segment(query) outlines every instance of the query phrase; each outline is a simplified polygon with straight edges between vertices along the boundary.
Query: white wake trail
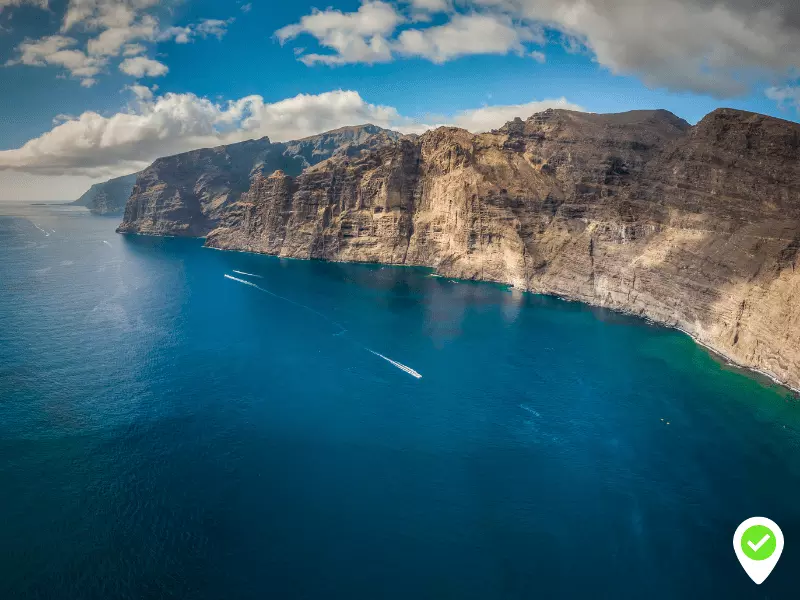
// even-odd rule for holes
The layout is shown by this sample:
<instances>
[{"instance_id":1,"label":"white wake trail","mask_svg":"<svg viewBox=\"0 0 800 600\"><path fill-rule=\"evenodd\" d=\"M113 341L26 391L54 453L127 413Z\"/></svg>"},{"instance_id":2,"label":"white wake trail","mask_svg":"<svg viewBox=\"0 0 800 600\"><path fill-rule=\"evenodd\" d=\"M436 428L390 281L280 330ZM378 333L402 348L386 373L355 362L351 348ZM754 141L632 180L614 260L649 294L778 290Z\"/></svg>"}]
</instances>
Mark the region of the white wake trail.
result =
<instances>
[{"instance_id":1,"label":"white wake trail","mask_svg":"<svg viewBox=\"0 0 800 600\"><path fill-rule=\"evenodd\" d=\"M266 290L265 290L256 284L224 273L224 277L231 280L236 281L249 286L259 289L264 292L273 295Z\"/></svg>"},{"instance_id":2,"label":"white wake trail","mask_svg":"<svg viewBox=\"0 0 800 600\"><path fill-rule=\"evenodd\" d=\"M253 287L275 298L279 299L310 312L318 316L344 331L346 330L342 325L326 316L322 313L310 307L274 293L254 283L228 274L224 274L225 278Z\"/></svg>"},{"instance_id":3,"label":"white wake trail","mask_svg":"<svg viewBox=\"0 0 800 600\"><path fill-rule=\"evenodd\" d=\"M103 243L109 246L109 247L113 247L108 241L104 240L103 239Z\"/></svg>"},{"instance_id":4,"label":"white wake trail","mask_svg":"<svg viewBox=\"0 0 800 600\"><path fill-rule=\"evenodd\" d=\"M236 270L234 270L231 272L246 276L262 279L263 277L259 275L240 271Z\"/></svg>"},{"instance_id":5,"label":"white wake trail","mask_svg":"<svg viewBox=\"0 0 800 600\"><path fill-rule=\"evenodd\" d=\"M35 223L33 223L36 228L40 231L47 237L49 237L50 233L49 233L44 229L37 224Z\"/></svg>"},{"instance_id":6,"label":"white wake trail","mask_svg":"<svg viewBox=\"0 0 800 600\"><path fill-rule=\"evenodd\" d=\"M342 330L336 334L336 336L342 335L348 331L340 324L314 309L274 293L254 283L225 273L224 277L230 280L235 281L254 288L273 297L283 300L289 303L309 311L317 315ZM363 349L379 357L388 362L397 368L418 379L422 378L421 374L412 368L391 359L362 345ZM241 274L238 270L233 272Z\"/></svg>"},{"instance_id":7,"label":"white wake trail","mask_svg":"<svg viewBox=\"0 0 800 600\"><path fill-rule=\"evenodd\" d=\"M391 359L381 354L370 349L365 347L366 350L390 363L394 366L418 379L422 379L422 375L415 370L409 367Z\"/></svg>"}]
</instances>

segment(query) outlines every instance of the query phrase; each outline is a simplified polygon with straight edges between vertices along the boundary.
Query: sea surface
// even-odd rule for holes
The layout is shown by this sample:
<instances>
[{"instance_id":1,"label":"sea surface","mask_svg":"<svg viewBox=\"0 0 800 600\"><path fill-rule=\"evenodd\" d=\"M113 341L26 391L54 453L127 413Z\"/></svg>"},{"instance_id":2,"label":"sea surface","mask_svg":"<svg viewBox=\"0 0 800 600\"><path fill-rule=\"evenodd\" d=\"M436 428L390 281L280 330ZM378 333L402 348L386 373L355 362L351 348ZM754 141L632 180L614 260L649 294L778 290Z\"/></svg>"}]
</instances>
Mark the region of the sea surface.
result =
<instances>
[{"instance_id":1,"label":"sea surface","mask_svg":"<svg viewBox=\"0 0 800 600\"><path fill-rule=\"evenodd\" d=\"M462 599L647 598L798 598L800 571L800 405L786 389L727 365L681 333L600 309L510 290L503 286L435 278L428 270L302 261L204 249L200 240L115 235L118 219L94 217L81 208L36 205L0 218L0 599ZM781 525L787 542L782 560L762 587L751 583L735 559L731 540L738 523L751 516L767 516Z\"/></svg>"}]
</instances>

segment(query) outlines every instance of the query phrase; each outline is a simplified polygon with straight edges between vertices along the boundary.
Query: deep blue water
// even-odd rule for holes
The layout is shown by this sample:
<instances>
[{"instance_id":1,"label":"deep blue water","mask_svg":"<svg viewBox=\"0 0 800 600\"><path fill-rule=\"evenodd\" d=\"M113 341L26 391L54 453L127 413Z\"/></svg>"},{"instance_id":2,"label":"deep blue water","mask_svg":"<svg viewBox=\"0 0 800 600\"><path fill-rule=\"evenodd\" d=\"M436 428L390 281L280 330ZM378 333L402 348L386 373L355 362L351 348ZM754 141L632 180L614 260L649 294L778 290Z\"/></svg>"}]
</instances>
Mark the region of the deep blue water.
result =
<instances>
[{"instance_id":1,"label":"deep blue water","mask_svg":"<svg viewBox=\"0 0 800 600\"><path fill-rule=\"evenodd\" d=\"M114 219L92 217L82 209L35 207L29 218L0 216L0 598L376 599L689 598L796 598L800 563L800 406L781 388L723 365L683 334L582 305L510 291L501 286L447 281L422 270L287 260L203 249L200 241L118 236ZM769 516L781 526L787 542L783 557L767 583L757 588L740 569L732 548L732 534L742 519ZM418 380L367 348L421 373ZM225 273L259 285L264 291L224 277Z\"/></svg>"}]
</instances>

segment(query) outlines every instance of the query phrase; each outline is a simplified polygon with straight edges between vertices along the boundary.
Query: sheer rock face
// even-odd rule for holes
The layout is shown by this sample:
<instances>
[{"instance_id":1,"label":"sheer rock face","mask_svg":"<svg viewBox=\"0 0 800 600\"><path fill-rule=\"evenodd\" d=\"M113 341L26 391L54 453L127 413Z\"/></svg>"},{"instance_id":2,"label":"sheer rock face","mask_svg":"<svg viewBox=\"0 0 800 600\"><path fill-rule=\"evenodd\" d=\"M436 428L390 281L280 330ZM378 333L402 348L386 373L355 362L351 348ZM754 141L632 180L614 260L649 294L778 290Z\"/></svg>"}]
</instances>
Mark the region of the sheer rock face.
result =
<instances>
[{"instance_id":1,"label":"sheer rock face","mask_svg":"<svg viewBox=\"0 0 800 600\"><path fill-rule=\"evenodd\" d=\"M800 277L795 270L800 243L800 125L740 111L720 109L693 127L666 111L637 111L610 116L549 110L483 135L445 127L363 152L336 155L296 176L287 169L270 175L255 173L247 192L228 207L206 239L209 246L295 257L429 266L450 277L508 282L522 289L561 296L636 314L682 329L742 365L759 369L791 385L800 386Z\"/></svg>"},{"instance_id":2,"label":"sheer rock face","mask_svg":"<svg viewBox=\"0 0 800 600\"><path fill-rule=\"evenodd\" d=\"M399 134L370 125L355 127L347 127L301 140L284 143L272 143L267 137L219 147L193 151L156 160L152 165L140 173L125 209L124 219L117 232L163 235L204 236L217 225L229 209L249 187L252 177L281 170L292 175L298 175L309 166L334 156L347 156L387 144L398 138Z\"/></svg>"},{"instance_id":3,"label":"sheer rock face","mask_svg":"<svg viewBox=\"0 0 800 600\"><path fill-rule=\"evenodd\" d=\"M102 215L122 215L135 183L138 174L125 175L102 183L92 185L90 189L71 205L83 206L89 209L92 213Z\"/></svg>"}]
</instances>

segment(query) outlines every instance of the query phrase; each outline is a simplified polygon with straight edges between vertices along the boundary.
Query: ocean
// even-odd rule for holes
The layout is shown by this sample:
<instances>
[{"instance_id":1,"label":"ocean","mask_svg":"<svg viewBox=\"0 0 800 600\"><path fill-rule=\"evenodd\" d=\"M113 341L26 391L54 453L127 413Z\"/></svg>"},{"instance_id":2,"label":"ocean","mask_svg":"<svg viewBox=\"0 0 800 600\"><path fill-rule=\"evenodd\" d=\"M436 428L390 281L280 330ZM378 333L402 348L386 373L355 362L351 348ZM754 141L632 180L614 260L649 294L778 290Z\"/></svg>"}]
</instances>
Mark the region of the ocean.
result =
<instances>
[{"instance_id":1,"label":"ocean","mask_svg":"<svg viewBox=\"0 0 800 600\"><path fill-rule=\"evenodd\" d=\"M0 218L0 599L323 599L796 598L800 557L800 406L791 393L761 377L727 365L681 333L608 311L488 284L447 280L422 269L302 261L204 249L201 240L116 235L117 219L96 217L77 207L34 205ZM749 581L733 553L732 536L739 523L751 516L768 516L782 527L787 547L772 576L760 587Z\"/></svg>"}]
</instances>

